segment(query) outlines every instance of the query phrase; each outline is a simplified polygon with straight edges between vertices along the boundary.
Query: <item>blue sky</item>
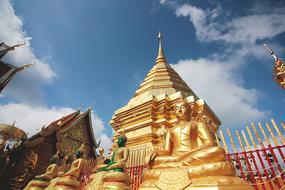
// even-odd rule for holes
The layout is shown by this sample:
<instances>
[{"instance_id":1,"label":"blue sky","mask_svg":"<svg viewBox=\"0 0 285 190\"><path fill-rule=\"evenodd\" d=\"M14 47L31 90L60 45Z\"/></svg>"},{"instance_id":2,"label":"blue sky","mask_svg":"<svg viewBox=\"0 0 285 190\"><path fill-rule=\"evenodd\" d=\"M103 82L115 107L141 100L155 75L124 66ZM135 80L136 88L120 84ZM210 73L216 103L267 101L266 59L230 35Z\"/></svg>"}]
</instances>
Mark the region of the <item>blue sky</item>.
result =
<instances>
[{"instance_id":1,"label":"blue sky","mask_svg":"<svg viewBox=\"0 0 285 190\"><path fill-rule=\"evenodd\" d=\"M0 98L0 122L12 123L16 118L18 126L32 134L45 123L69 113L81 106L85 109L94 103L94 122L95 134L107 144L112 133L108 123L114 111L120 107L124 106L133 95L139 84L154 64L157 52L157 34L159 30L163 33L165 53L168 61L194 91L210 105L224 123L224 127L238 128L249 125L251 121L267 121L271 118L275 118L279 122L284 120L285 91L280 89L272 80L272 72L273 60L263 48L262 43L268 43L282 59L285 55L285 1L200 1L196 0L188 1L153 0L149 1L106 0L102 1L84 0L51 0L47 1L39 0L28 0L22 1L2 0L0 4L0 41L4 41L11 45L25 40L29 42L26 47L10 53L6 59L16 65L20 65L32 61L35 56L38 61L35 67L18 74L5 90Z\"/></svg>"}]
</instances>

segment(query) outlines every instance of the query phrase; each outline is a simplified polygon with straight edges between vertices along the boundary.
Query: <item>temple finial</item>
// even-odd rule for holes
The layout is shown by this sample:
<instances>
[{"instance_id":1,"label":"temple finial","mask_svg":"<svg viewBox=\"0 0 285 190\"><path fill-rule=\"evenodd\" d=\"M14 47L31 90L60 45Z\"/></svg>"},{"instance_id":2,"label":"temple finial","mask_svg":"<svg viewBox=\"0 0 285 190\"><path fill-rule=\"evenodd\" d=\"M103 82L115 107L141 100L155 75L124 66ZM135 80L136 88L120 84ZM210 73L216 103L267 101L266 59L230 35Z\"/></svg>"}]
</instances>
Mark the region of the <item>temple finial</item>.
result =
<instances>
[{"instance_id":1,"label":"temple finial","mask_svg":"<svg viewBox=\"0 0 285 190\"><path fill-rule=\"evenodd\" d=\"M36 60L34 60L33 63L23 65L17 68L17 71L21 71L31 66L36 64Z\"/></svg>"},{"instance_id":2,"label":"temple finial","mask_svg":"<svg viewBox=\"0 0 285 190\"><path fill-rule=\"evenodd\" d=\"M159 46L158 55L156 59L156 63L162 62L166 62L166 59L163 52L162 43L162 35L160 31L159 30L158 36Z\"/></svg>"},{"instance_id":3,"label":"temple finial","mask_svg":"<svg viewBox=\"0 0 285 190\"><path fill-rule=\"evenodd\" d=\"M278 59L273 50L265 44L264 45L264 46L267 50L273 57L276 62Z\"/></svg>"},{"instance_id":4,"label":"temple finial","mask_svg":"<svg viewBox=\"0 0 285 190\"><path fill-rule=\"evenodd\" d=\"M12 125L14 128L15 126L16 120L15 119Z\"/></svg>"},{"instance_id":5,"label":"temple finial","mask_svg":"<svg viewBox=\"0 0 285 190\"><path fill-rule=\"evenodd\" d=\"M13 46L9 46L3 42L0 43L0 59L6 54L10 51L15 50L15 48L20 47L24 45L25 45L25 40L23 43L17 44Z\"/></svg>"}]
</instances>

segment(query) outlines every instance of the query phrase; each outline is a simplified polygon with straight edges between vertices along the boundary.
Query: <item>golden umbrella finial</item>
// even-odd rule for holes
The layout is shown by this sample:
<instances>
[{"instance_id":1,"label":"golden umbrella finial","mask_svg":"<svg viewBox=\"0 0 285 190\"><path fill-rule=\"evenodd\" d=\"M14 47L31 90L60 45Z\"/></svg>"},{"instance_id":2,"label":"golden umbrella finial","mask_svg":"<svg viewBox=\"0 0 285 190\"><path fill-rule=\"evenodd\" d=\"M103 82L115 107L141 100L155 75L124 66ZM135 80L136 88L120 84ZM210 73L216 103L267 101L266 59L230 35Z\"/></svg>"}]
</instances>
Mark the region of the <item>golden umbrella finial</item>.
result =
<instances>
[{"instance_id":1,"label":"golden umbrella finial","mask_svg":"<svg viewBox=\"0 0 285 190\"><path fill-rule=\"evenodd\" d=\"M159 30L158 36L159 46L158 55L156 59L156 63L162 62L166 62L166 59L163 52L162 43L162 35L160 31Z\"/></svg>"},{"instance_id":2,"label":"golden umbrella finial","mask_svg":"<svg viewBox=\"0 0 285 190\"><path fill-rule=\"evenodd\" d=\"M0 124L0 133L1 137L0 139L4 140L1 142L4 144L5 144L7 140L11 139L19 141L22 137L27 136L27 134L22 130L14 126L15 125Z\"/></svg>"},{"instance_id":3,"label":"golden umbrella finial","mask_svg":"<svg viewBox=\"0 0 285 190\"><path fill-rule=\"evenodd\" d=\"M161 40L162 39L162 35L160 31L159 31L158 35L158 39Z\"/></svg>"},{"instance_id":4,"label":"golden umbrella finial","mask_svg":"<svg viewBox=\"0 0 285 190\"><path fill-rule=\"evenodd\" d=\"M274 51L265 44L264 45L264 46L267 50L273 57L274 59L274 63L273 74L275 82L278 83L281 88L285 89L285 63L279 58L275 55Z\"/></svg>"},{"instance_id":5,"label":"golden umbrella finial","mask_svg":"<svg viewBox=\"0 0 285 190\"><path fill-rule=\"evenodd\" d=\"M272 55L275 61L279 60L278 59L273 50L265 44L264 45L264 46L268 52Z\"/></svg>"}]
</instances>

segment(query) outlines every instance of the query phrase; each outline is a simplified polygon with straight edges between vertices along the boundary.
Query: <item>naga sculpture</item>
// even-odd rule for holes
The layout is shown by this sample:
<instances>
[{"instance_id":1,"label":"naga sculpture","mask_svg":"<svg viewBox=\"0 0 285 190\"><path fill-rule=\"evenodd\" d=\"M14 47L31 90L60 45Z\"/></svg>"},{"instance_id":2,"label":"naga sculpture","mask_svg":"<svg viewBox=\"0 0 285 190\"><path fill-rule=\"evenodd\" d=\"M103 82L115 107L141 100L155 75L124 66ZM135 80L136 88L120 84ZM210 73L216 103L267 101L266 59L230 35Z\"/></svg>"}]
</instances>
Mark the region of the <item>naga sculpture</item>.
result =
<instances>
[{"instance_id":1,"label":"naga sculpture","mask_svg":"<svg viewBox=\"0 0 285 190\"><path fill-rule=\"evenodd\" d=\"M165 145L163 149L155 150L150 156L147 169L144 174L144 181L140 186L140 190L161 189L165 190L170 189L176 190L185 189L253 189L245 182L244 182L237 177L235 177L235 170L231 163L227 161L225 151L220 147L216 145L213 132L210 129L209 124L204 113L204 103L202 99L195 102L187 102L187 100L182 99L175 107L175 112L179 121L178 124L167 131L165 139Z\"/></svg>"},{"instance_id":2,"label":"naga sculpture","mask_svg":"<svg viewBox=\"0 0 285 190\"><path fill-rule=\"evenodd\" d=\"M111 160L106 164L102 164L98 166L97 167L96 173L91 177L92 179L91 183L87 186L86 190L112 189L117 190L126 190L131 188L129 188L130 182L130 177L125 172L125 166L129 156L129 149L125 147L127 140L127 138L124 133L124 130L118 139L118 147L112 154Z\"/></svg>"}]
</instances>

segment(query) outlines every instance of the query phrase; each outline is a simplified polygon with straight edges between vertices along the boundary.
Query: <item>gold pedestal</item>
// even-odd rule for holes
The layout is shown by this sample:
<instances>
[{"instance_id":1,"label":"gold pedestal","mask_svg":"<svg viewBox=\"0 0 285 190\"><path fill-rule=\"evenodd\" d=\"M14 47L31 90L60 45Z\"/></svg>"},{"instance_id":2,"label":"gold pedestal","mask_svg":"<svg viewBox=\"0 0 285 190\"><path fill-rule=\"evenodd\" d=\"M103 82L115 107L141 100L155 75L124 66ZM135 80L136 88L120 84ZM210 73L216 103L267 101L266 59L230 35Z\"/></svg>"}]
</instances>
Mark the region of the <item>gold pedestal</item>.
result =
<instances>
[{"instance_id":1,"label":"gold pedestal","mask_svg":"<svg viewBox=\"0 0 285 190\"><path fill-rule=\"evenodd\" d=\"M102 189L106 189L119 190L130 190L130 187L126 186L126 184L121 182L105 182L102 187L104 188Z\"/></svg>"},{"instance_id":2,"label":"gold pedestal","mask_svg":"<svg viewBox=\"0 0 285 190\"><path fill-rule=\"evenodd\" d=\"M187 170L188 169L180 169L172 169L168 170L160 171L158 179L148 179L140 185L139 190L253 190L254 188L249 184L238 177L230 176L215 176L199 177L191 178Z\"/></svg>"},{"instance_id":3,"label":"gold pedestal","mask_svg":"<svg viewBox=\"0 0 285 190\"><path fill-rule=\"evenodd\" d=\"M166 184L163 188L157 184L157 181L153 180L146 183L142 183L139 188L139 190L254 190L254 188L249 184L245 182L238 177L234 177L214 176L210 176L208 177L204 177L192 179L191 184L186 185L185 187L181 187L180 185L175 186L171 185L168 186L168 188Z\"/></svg>"},{"instance_id":4,"label":"gold pedestal","mask_svg":"<svg viewBox=\"0 0 285 190\"><path fill-rule=\"evenodd\" d=\"M54 190L56 186L56 185L61 179L61 177L57 177L53 179L50 181L50 183L47 188L44 189L46 190Z\"/></svg>"},{"instance_id":5,"label":"gold pedestal","mask_svg":"<svg viewBox=\"0 0 285 190\"><path fill-rule=\"evenodd\" d=\"M80 186L80 183L77 177L75 176L66 176L62 177L57 183L56 181L55 190L78 190Z\"/></svg>"},{"instance_id":6,"label":"gold pedestal","mask_svg":"<svg viewBox=\"0 0 285 190\"><path fill-rule=\"evenodd\" d=\"M254 188L248 183L238 177L224 176L207 176L209 177L193 178L192 181L193 183L187 188L185 189L194 190L254 190Z\"/></svg>"},{"instance_id":7,"label":"gold pedestal","mask_svg":"<svg viewBox=\"0 0 285 190\"><path fill-rule=\"evenodd\" d=\"M27 186L26 186L24 190L43 190L51 183L48 181L32 180L32 182L31 180Z\"/></svg>"},{"instance_id":8,"label":"gold pedestal","mask_svg":"<svg viewBox=\"0 0 285 190\"><path fill-rule=\"evenodd\" d=\"M86 188L86 190L99 190L103 189L122 190L130 190L129 181L129 176L125 173L119 172L101 171L101 172L94 174L91 177L92 181L90 182Z\"/></svg>"}]
</instances>

